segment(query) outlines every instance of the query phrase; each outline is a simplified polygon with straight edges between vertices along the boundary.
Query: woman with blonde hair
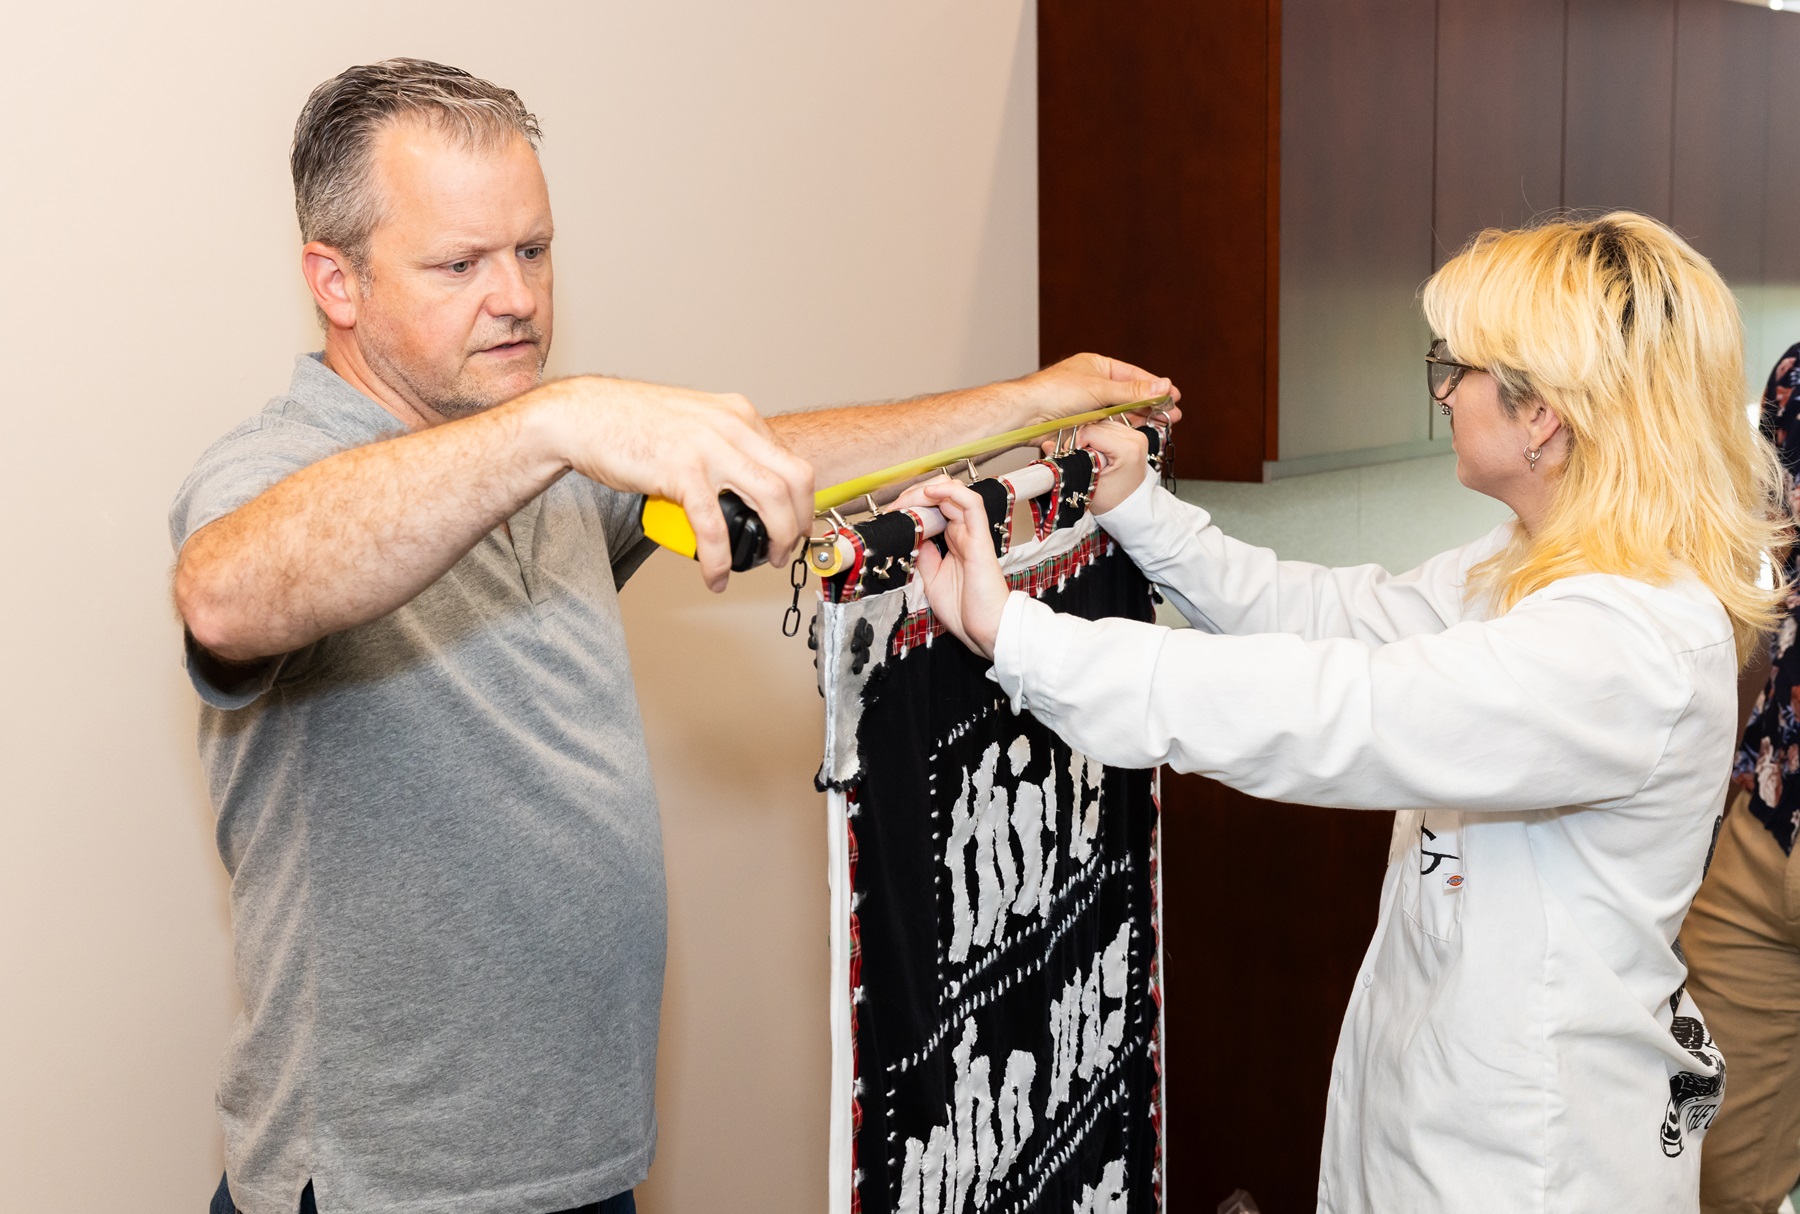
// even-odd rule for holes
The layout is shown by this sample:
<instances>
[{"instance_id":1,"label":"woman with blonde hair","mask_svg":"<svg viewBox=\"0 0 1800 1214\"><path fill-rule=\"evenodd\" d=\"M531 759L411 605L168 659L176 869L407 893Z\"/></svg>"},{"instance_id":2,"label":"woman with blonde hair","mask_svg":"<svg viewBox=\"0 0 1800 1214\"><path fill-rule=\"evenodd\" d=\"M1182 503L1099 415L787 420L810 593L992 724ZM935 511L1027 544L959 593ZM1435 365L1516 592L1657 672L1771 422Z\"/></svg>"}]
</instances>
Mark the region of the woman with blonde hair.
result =
<instances>
[{"instance_id":1,"label":"woman with blonde hair","mask_svg":"<svg viewBox=\"0 0 1800 1214\"><path fill-rule=\"evenodd\" d=\"M948 554L921 553L920 573L939 619L983 656L1012 701L1106 764L1199 772L1259 797L1357 809L1398 809L1376 933L1359 971L1332 1070L1318 1209L1349 1212L1696 1210L1700 1138L1719 1104L1726 1068L1690 998L1676 934L1707 862L1734 747L1737 670L1775 617L1782 593L1757 585L1765 555L1777 541L1778 460L1745 419L1740 324L1731 294L1708 263L1659 222L1622 212L1479 236L1425 284L1429 388L1451 419L1460 480L1510 506L1517 517L1488 536L1396 577L1375 566L1334 569L1290 562L1231 539L1142 473L1141 439L1126 426L1088 426L1081 441L1108 459L1091 504L1101 523L1195 626L1190 630L1066 617L1005 588L976 496L955 482L934 481L912 492L949 516ZM1295 896L1271 871L1270 896Z\"/></svg>"}]
</instances>

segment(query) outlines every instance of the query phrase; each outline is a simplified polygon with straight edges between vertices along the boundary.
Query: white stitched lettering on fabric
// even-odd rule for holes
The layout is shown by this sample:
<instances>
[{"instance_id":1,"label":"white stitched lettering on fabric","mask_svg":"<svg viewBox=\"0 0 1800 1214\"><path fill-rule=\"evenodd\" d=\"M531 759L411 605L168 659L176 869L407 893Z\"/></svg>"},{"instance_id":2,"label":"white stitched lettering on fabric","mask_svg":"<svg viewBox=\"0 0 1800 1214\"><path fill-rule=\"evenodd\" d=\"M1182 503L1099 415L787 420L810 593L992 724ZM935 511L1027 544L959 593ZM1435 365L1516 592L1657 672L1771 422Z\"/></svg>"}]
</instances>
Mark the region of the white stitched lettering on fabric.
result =
<instances>
[{"instance_id":1,"label":"white stitched lettering on fabric","mask_svg":"<svg viewBox=\"0 0 1800 1214\"><path fill-rule=\"evenodd\" d=\"M1088 760L1084 754L1071 748L1068 767L1072 794L1071 815L1070 857L1078 864L1086 860L1092 843L1082 830L1085 799L1085 767Z\"/></svg>"},{"instance_id":2,"label":"white stitched lettering on fabric","mask_svg":"<svg viewBox=\"0 0 1800 1214\"><path fill-rule=\"evenodd\" d=\"M1104 1015L1102 999L1121 1002L1126 995L1127 961L1131 929L1128 921L1087 971L1078 970L1064 987L1061 998L1050 1002L1049 1033L1052 1048L1049 1092L1045 1112L1046 1119L1054 1119L1058 1108L1070 1098L1072 1081L1078 1078L1088 1084L1112 1066L1116 1051L1124 1039L1126 1012L1122 1005Z\"/></svg>"},{"instance_id":3,"label":"white stitched lettering on fabric","mask_svg":"<svg viewBox=\"0 0 1800 1214\"><path fill-rule=\"evenodd\" d=\"M972 1060L966 1077L973 1095L973 1120L977 1166L975 1174L974 1199L977 1210L985 1206L987 1188L990 1178L994 1176L998 1154L998 1144L993 1123L995 1106L990 1081L990 1060L984 1055Z\"/></svg>"},{"instance_id":4,"label":"white stitched lettering on fabric","mask_svg":"<svg viewBox=\"0 0 1800 1214\"><path fill-rule=\"evenodd\" d=\"M1009 986L1024 976L1037 973L1049 961L1051 954L1066 933L1090 908L1096 895L1098 881L1121 874L1125 866L1122 860L1085 869L1063 892L1063 897L1078 889L1084 890L1082 896L1065 910L1065 915L1054 921L1045 920L1029 926L1026 933L1046 933L1046 939L1015 972ZM945 1038L950 1027L959 1022L973 1006L974 996L967 993L997 959L1003 959L1004 954L994 953L977 962L963 979L951 981L944 989L946 997L956 1002L947 1007L936 1029L916 1052L888 1065L888 1070L904 1069L902 1064L919 1065L935 1051Z\"/></svg>"},{"instance_id":5,"label":"white stitched lettering on fabric","mask_svg":"<svg viewBox=\"0 0 1800 1214\"><path fill-rule=\"evenodd\" d=\"M1004 837L996 840L996 831L1004 832L1006 795L1002 789L997 795L994 784L999 756L999 743L991 743L984 754L980 766L973 776L974 802L975 873L978 899L973 930L973 945L988 947L1000 934L999 916L1001 891L1001 881L997 871L997 850L1006 850L1010 861L1010 840Z\"/></svg>"},{"instance_id":6,"label":"white stitched lettering on fabric","mask_svg":"<svg viewBox=\"0 0 1800 1214\"><path fill-rule=\"evenodd\" d=\"M984 1055L972 1058L965 1076L958 1084L966 1083L971 1093L974 1136L974 1179L976 1208L985 1205L988 1180L994 1173L998 1149L993 1125L994 1103L990 1079L990 1059Z\"/></svg>"},{"instance_id":7,"label":"white stitched lettering on fabric","mask_svg":"<svg viewBox=\"0 0 1800 1214\"><path fill-rule=\"evenodd\" d=\"M1088 974L1086 982L1082 986L1080 1006L1082 1031L1081 1036L1081 1059L1076 1075L1085 1082L1091 1081L1096 1070L1103 1069L1110 1059L1102 1057L1102 1041L1100 1007L1100 967L1097 963Z\"/></svg>"},{"instance_id":8,"label":"white stitched lettering on fabric","mask_svg":"<svg viewBox=\"0 0 1800 1214\"><path fill-rule=\"evenodd\" d=\"M1008 755L1011 771L1015 777L1021 775L1030 761L1032 747L1029 737L1021 735L1013 740L1008 749Z\"/></svg>"},{"instance_id":9,"label":"white stitched lettering on fabric","mask_svg":"<svg viewBox=\"0 0 1800 1214\"><path fill-rule=\"evenodd\" d=\"M1087 793L1093 794L1093 798L1087 807L1087 811L1082 818L1082 830L1091 848L1095 840L1100 838L1100 788L1107 775L1107 766L1090 757L1081 773L1087 781Z\"/></svg>"},{"instance_id":10,"label":"white stitched lettering on fabric","mask_svg":"<svg viewBox=\"0 0 1800 1214\"><path fill-rule=\"evenodd\" d=\"M1001 780L999 743L991 743L972 772L962 772L962 789L950 812L951 824L942 860L949 874L952 930L947 959L967 964L973 951L999 947L1008 941L1008 914L1049 916L1057 892L1054 887L1059 829L1056 773L1052 772L1038 785L1022 785L1012 794ZM1080 846L1075 858L1084 862L1092 857L1099 816L1098 800L1083 808L1086 793L1098 787L1084 755L1072 756L1069 771L1078 806L1071 811L1071 840ZM1015 776L1030 764L1030 744L1017 738L1008 748L1008 765ZM972 860L967 849L971 842L975 845Z\"/></svg>"},{"instance_id":11,"label":"white stitched lettering on fabric","mask_svg":"<svg viewBox=\"0 0 1800 1214\"><path fill-rule=\"evenodd\" d=\"M972 938L973 916L969 901L965 871L967 843L973 838L975 824L970 781L965 772L962 790L952 809L952 824L945 850L945 863L950 872L953 928L950 949L950 958L960 963L967 958Z\"/></svg>"},{"instance_id":12,"label":"white stitched lettering on fabric","mask_svg":"<svg viewBox=\"0 0 1800 1214\"><path fill-rule=\"evenodd\" d=\"M1050 1178L1051 1170L1069 1157L1093 1128L1100 1113L1119 1102L1125 1094L1125 1088L1116 1072L1109 1082L1092 1085L1071 1108L1067 1116L1052 1128L1024 1169L1023 1176L1027 1182L1035 1180L1026 1197L1026 1204L1035 1201Z\"/></svg>"},{"instance_id":13,"label":"white stitched lettering on fabric","mask_svg":"<svg viewBox=\"0 0 1800 1214\"><path fill-rule=\"evenodd\" d=\"M1128 920L1120 929L1113 942L1105 949L1099 965L1102 992L1107 999L1123 1000L1126 994L1127 952L1130 941L1130 924ZM1124 1007L1120 1006L1105 1015L1101 1038L1102 1060L1099 1064L1102 1069L1107 1066L1124 1039L1126 1013Z\"/></svg>"},{"instance_id":14,"label":"white stitched lettering on fabric","mask_svg":"<svg viewBox=\"0 0 1800 1214\"><path fill-rule=\"evenodd\" d=\"M1080 812L1079 836L1073 848L1079 861L1086 862L1098 837L1100 809L1099 795L1105 767L1085 755L1081 755L1081 783L1076 795L1076 802ZM1074 765L1072 760L1070 772L1073 776Z\"/></svg>"},{"instance_id":15,"label":"white stitched lettering on fabric","mask_svg":"<svg viewBox=\"0 0 1800 1214\"><path fill-rule=\"evenodd\" d=\"M921 1180L922 1214L941 1214L944 1208L945 1189L950 1173L954 1171L954 1147L948 1126L933 1127L924 1156L924 1165Z\"/></svg>"},{"instance_id":16,"label":"white stitched lettering on fabric","mask_svg":"<svg viewBox=\"0 0 1800 1214\"><path fill-rule=\"evenodd\" d=\"M1108 1163L1103 1169L1098 1189L1084 1185L1081 1196L1072 1208L1071 1214L1126 1214L1125 1163L1123 1159L1117 1159Z\"/></svg>"},{"instance_id":17,"label":"white stitched lettering on fabric","mask_svg":"<svg viewBox=\"0 0 1800 1214\"><path fill-rule=\"evenodd\" d=\"M947 1208L954 1213L962 1211L971 1188L976 1164L973 1128L973 1095L970 1083L970 1059L975 1041L974 1021L965 1021L963 1035L952 1054L952 1070L958 1077L954 1092L953 1136L954 1140L955 1167L946 1171L951 1193Z\"/></svg>"},{"instance_id":18,"label":"white stitched lettering on fabric","mask_svg":"<svg viewBox=\"0 0 1800 1214\"><path fill-rule=\"evenodd\" d=\"M906 1144L901 1186L896 1208L898 1214L921 1214L922 1200L924 1146L919 1140L909 1138ZM938 1204L934 1199L931 1209L935 1210Z\"/></svg>"},{"instance_id":19,"label":"white stitched lettering on fabric","mask_svg":"<svg viewBox=\"0 0 1800 1214\"><path fill-rule=\"evenodd\" d=\"M1017 790L1011 822L1020 847L1020 876L1017 897L1011 906L1012 913L1024 916L1039 910L1040 890L1043 879L1042 837L1043 821L1043 798L1040 790L1036 785L1022 784Z\"/></svg>"},{"instance_id":20,"label":"white stitched lettering on fabric","mask_svg":"<svg viewBox=\"0 0 1800 1214\"><path fill-rule=\"evenodd\" d=\"M1009 810L1009 795L1006 789L997 787L992 790L990 803L982 818L989 828L997 879L997 900L994 906L988 942L998 944L1004 935L1007 913L1016 898L1020 880L1017 861L1013 851Z\"/></svg>"},{"instance_id":21,"label":"white stitched lettering on fabric","mask_svg":"<svg viewBox=\"0 0 1800 1214\"><path fill-rule=\"evenodd\" d=\"M1060 999L1052 1000L1049 1013L1049 1034L1052 1046L1050 1082L1045 1114L1046 1119L1053 1119L1058 1108L1069 1099L1071 1082L1074 1076L1080 1017L1079 1002L1080 982L1078 977L1066 984Z\"/></svg>"},{"instance_id":22,"label":"white stitched lettering on fabric","mask_svg":"<svg viewBox=\"0 0 1800 1214\"><path fill-rule=\"evenodd\" d=\"M1122 1007L1114 1010L1106 1015L1103 1031L1101 1037L1106 1063L1110 1065L1110 1060L1124 1039L1126 1013Z\"/></svg>"},{"instance_id":23,"label":"white stitched lettering on fabric","mask_svg":"<svg viewBox=\"0 0 1800 1214\"><path fill-rule=\"evenodd\" d=\"M996 1184L1007 1176L1034 1128L1034 1120L1030 1105L1030 1093L1036 1070L1036 1060L1029 1052L1014 1050L1009 1057L997 1102L997 1110L1001 1147L992 1178Z\"/></svg>"},{"instance_id":24,"label":"white stitched lettering on fabric","mask_svg":"<svg viewBox=\"0 0 1800 1214\"><path fill-rule=\"evenodd\" d=\"M978 1033L973 1019L966 1019L952 1057L957 1076L952 1105L944 1107L945 1124L932 1127L927 1144L910 1137L904 1147L897 1208L901 1214L962 1214L972 1198L975 1210L985 1207L988 1197L1006 1178L1037 1125L1028 1103L1037 1063L1027 1051L1012 1051L996 1094L993 1088L994 1068L990 1057L974 1054Z\"/></svg>"},{"instance_id":25,"label":"white stitched lettering on fabric","mask_svg":"<svg viewBox=\"0 0 1800 1214\"><path fill-rule=\"evenodd\" d=\"M1122 924L1114 940L1103 951L1101 965L1103 977L1103 992L1109 999L1123 999L1125 995L1125 985L1127 974L1127 955L1130 945L1131 925L1129 920Z\"/></svg>"}]
</instances>

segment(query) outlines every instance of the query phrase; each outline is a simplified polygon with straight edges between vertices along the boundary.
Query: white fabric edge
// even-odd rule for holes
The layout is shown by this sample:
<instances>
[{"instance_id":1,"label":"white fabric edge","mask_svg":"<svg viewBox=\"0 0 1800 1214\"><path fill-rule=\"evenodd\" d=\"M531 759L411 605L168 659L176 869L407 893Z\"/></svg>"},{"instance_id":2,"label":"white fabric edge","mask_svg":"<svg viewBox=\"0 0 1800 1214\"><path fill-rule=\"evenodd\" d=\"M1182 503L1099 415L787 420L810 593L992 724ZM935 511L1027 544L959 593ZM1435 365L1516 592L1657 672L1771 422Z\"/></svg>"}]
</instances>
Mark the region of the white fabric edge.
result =
<instances>
[{"instance_id":1,"label":"white fabric edge","mask_svg":"<svg viewBox=\"0 0 1800 1214\"><path fill-rule=\"evenodd\" d=\"M850 1214L853 1188L853 1139L852 1104L854 1077L852 1071L854 1050L851 1028L850 955L849 924L851 897L848 853L847 796L835 789L827 792L828 840L828 900L830 908L829 1022L831 1038L831 1083L828 1107L828 1214Z\"/></svg>"},{"instance_id":2,"label":"white fabric edge","mask_svg":"<svg viewBox=\"0 0 1800 1214\"><path fill-rule=\"evenodd\" d=\"M820 775L826 785L836 787L854 779L860 772L860 757L856 749L862 706L862 690L878 668L888 660L888 638L907 603L900 588L878 595L841 604L830 603L820 595L816 604L818 685L825 704L825 746ZM861 674L850 673L854 658L849 642L857 621L868 620L874 639Z\"/></svg>"}]
</instances>

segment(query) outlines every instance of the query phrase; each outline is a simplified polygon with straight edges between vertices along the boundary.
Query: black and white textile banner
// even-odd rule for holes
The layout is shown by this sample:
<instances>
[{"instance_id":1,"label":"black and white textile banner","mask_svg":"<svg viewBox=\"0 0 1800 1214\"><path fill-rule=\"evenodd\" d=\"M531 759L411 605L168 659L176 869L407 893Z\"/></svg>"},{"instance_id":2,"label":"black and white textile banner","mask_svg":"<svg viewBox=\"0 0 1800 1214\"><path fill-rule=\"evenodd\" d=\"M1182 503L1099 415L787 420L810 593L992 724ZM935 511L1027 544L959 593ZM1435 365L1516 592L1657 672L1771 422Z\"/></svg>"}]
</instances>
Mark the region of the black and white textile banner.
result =
<instances>
[{"instance_id":1,"label":"black and white textile banner","mask_svg":"<svg viewBox=\"0 0 1800 1214\"><path fill-rule=\"evenodd\" d=\"M829 1208L833 1214L1136 1214L1162 1209L1158 842L1154 773L1107 768L1072 749L1028 714L1014 715L981 660L938 629L910 572L916 541L905 511L860 526L855 567L827 584L813 628L827 717L827 747L818 782L829 792L833 1032ZM1035 507L1038 538L1012 546L999 522L995 539L1010 583L1057 609L1088 617L1152 618L1149 584L1084 509L1092 467L1082 453L1058 460L1058 487ZM995 516L1012 505L1002 482L977 482Z\"/></svg>"}]
</instances>

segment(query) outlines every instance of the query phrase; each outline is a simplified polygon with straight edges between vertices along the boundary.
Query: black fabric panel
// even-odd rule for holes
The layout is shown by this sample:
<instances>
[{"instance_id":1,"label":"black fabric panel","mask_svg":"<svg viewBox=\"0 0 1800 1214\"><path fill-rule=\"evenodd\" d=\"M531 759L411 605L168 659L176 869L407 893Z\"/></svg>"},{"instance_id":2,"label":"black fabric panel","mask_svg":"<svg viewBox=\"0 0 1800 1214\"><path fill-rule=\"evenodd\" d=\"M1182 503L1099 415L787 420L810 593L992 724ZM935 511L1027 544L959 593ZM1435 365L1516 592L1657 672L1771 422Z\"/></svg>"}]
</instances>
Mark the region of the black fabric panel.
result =
<instances>
[{"instance_id":1,"label":"black fabric panel","mask_svg":"<svg viewBox=\"0 0 1800 1214\"><path fill-rule=\"evenodd\" d=\"M1015 717L986 673L989 665L947 635L919 644L918 623L901 619L895 630L913 628L905 654L890 659L870 678L858 738L864 775L850 791L856 950L857 1172L863 1214L885 1214L899 1207L909 1139L925 1145L949 1123L960 1152L1000 1119L991 1106L958 1129L954 1116L956 1083L987 1058L987 1090L996 1101L1014 1051L1031 1054L1035 1071L1026 1096L1034 1124L1006 1175L978 1202L974 1193L945 1211L1066 1212L1103 1178L1107 1165L1123 1162L1129 1211L1144 1214L1157 1208L1154 1033L1159 1009L1151 994L1156 942L1151 861L1156 818L1149 772L1105 768L1096 794L1087 792L1069 747L1028 713ZM945 862L953 839L958 841L969 908L979 911L978 867L996 870L1001 845L1022 882L1029 851L1017 817L1006 818L987 846L958 834L958 798L973 813L985 757L1014 814L1021 812L1023 788L1055 789L1053 897L1047 912L1000 910L996 943L970 943L961 961L956 958L955 869ZM1123 996L1099 998L1097 1012L1122 1015L1122 1035L1109 1069L1070 1082L1069 1097L1052 1117L1046 1112L1056 1056L1051 1009L1101 963L1102 951L1130 924ZM1055 609L1086 617L1152 618L1147 582L1116 548L1065 579L1051 574L1041 598ZM1079 822L1098 803L1098 829L1086 862L1076 859ZM972 1026L974 1049L958 1060L957 1049ZM1029 760L1013 771L1014 747ZM877 640L893 653L893 636Z\"/></svg>"},{"instance_id":2,"label":"black fabric panel","mask_svg":"<svg viewBox=\"0 0 1800 1214\"><path fill-rule=\"evenodd\" d=\"M1053 504L1048 493L1033 499L1038 517L1054 517L1054 522L1048 530L1062 529L1071 526L1085 514L1092 491L1094 479L1093 457L1087 451L1078 451L1052 461L1061 469L1061 483L1056 492L1056 500Z\"/></svg>"},{"instance_id":3,"label":"black fabric panel","mask_svg":"<svg viewBox=\"0 0 1800 1214\"><path fill-rule=\"evenodd\" d=\"M888 512L857 524L852 528L860 538L864 549L864 558L861 564L824 581L825 593L832 602L841 602L846 597L869 597L904 586L912 573L914 548L917 540L917 522L906 512Z\"/></svg>"},{"instance_id":4,"label":"black fabric panel","mask_svg":"<svg viewBox=\"0 0 1800 1214\"><path fill-rule=\"evenodd\" d=\"M1012 500L1006 485L999 478L985 478L974 482L970 487L982 500L992 532L996 555L1004 556L1009 546L1008 538L1010 531Z\"/></svg>"},{"instance_id":5,"label":"black fabric panel","mask_svg":"<svg viewBox=\"0 0 1800 1214\"><path fill-rule=\"evenodd\" d=\"M1138 433L1145 435L1148 441L1148 456L1152 467L1160 470L1160 460L1163 446L1162 433L1157 427L1149 425L1137 426Z\"/></svg>"}]
</instances>

